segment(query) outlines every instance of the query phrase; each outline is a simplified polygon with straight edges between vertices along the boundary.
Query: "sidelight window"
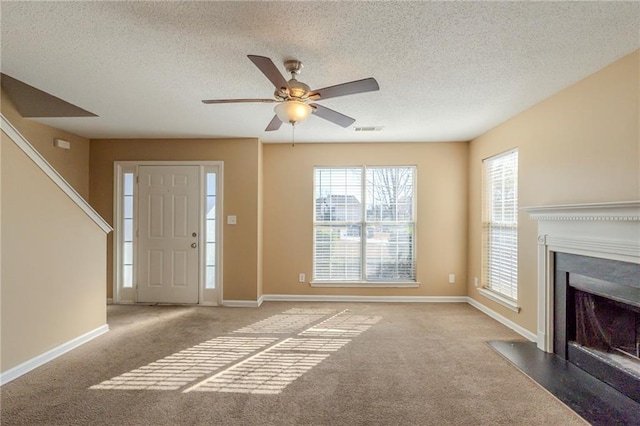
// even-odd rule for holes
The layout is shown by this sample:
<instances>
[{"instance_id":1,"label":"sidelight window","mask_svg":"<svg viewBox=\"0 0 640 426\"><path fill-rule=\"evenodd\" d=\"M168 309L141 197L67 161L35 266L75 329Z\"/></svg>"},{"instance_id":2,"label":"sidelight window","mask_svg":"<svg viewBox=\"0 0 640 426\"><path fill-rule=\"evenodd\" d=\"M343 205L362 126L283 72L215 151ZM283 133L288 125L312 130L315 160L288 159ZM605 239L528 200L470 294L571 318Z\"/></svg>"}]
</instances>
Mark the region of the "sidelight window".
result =
<instances>
[{"instance_id":1,"label":"sidelight window","mask_svg":"<svg viewBox=\"0 0 640 426\"><path fill-rule=\"evenodd\" d=\"M205 232L206 230L205 239L206 246L205 255L205 289L216 289L216 230L216 203L217 199L216 188L216 173L206 173L206 191Z\"/></svg>"},{"instance_id":2,"label":"sidelight window","mask_svg":"<svg viewBox=\"0 0 640 426\"><path fill-rule=\"evenodd\" d=\"M122 231L121 239L122 243L122 288L133 288L133 259L134 255L133 250L134 244L133 239L134 231L134 173L126 171L123 175L123 192Z\"/></svg>"}]
</instances>

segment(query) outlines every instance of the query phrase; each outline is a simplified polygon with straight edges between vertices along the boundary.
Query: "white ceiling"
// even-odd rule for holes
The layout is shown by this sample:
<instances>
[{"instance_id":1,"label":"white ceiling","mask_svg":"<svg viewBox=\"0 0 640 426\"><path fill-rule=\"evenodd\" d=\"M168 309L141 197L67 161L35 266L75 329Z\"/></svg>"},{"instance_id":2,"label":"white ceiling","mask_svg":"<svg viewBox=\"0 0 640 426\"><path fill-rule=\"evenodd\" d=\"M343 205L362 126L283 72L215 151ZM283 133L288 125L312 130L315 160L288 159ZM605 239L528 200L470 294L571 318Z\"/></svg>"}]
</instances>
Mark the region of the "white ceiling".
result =
<instances>
[{"instance_id":1,"label":"white ceiling","mask_svg":"<svg viewBox=\"0 0 640 426\"><path fill-rule=\"evenodd\" d=\"M273 115L273 104L204 105L199 100L214 98L272 98L273 86L245 55L269 56L279 67L286 58L297 58L306 65L299 79L314 89L368 77L376 77L381 91L325 100L322 104L356 119L354 126L385 126L381 132L356 132L353 127L345 129L314 116L296 126L295 142L398 141L468 141L538 102L640 47L640 2L186 2L1 2L1 68L2 72L92 112L100 117L42 119L38 121L90 138L257 137L266 142L291 142L291 127L285 124L277 132L263 132Z\"/></svg>"}]
</instances>

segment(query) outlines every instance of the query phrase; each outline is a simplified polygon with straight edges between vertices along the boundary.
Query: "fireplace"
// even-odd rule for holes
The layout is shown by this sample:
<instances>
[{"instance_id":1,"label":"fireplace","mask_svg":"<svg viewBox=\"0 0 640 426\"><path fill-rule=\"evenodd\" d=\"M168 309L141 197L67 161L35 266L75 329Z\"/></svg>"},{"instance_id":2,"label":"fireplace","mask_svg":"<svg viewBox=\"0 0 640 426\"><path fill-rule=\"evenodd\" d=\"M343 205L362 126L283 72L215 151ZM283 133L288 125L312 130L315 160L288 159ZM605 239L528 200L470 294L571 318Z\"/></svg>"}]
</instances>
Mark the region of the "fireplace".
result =
<instances>
[{"instance_id":1,"label":"fireplace","mask_svg":"<svg viewBox=\"0 0 640 426\"><path fill-rule=\"evenodd\" d=\"M538 348L566 359L640 403L640 363L639 359L640 331L640 202L622 202L618 203L551 206L524 208L538 223L538 318L537 341Z\"/></svg>"},{"instance_id":2,"label":"fireplace","mask_svg":"<svg viewBox=\"0 0 640 426\"><path fill-rule=\"evenodd\" d=\"M640 403L640 264L562 253L555 253L554 306L554 353L579 367Z\"/></svg>"}]
</instances>

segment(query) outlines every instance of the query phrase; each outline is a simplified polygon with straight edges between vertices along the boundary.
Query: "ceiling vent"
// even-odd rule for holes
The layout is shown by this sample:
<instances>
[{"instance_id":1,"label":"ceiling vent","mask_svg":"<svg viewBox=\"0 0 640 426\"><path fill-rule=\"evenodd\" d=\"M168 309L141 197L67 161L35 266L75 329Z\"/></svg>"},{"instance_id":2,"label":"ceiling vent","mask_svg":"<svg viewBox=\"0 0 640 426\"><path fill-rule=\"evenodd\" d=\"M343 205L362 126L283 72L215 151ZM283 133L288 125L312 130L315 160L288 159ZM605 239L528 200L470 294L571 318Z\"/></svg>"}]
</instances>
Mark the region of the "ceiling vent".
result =
<instances>
[{"instance_id":1,"label":"ceiling vent","mask_svg":"<svg viewBox=\"0 0 640 426\"><path fill-rule=\"evenodd\" d=\"M365 132L382 131L384 127L385 126L370 126L366 127L356 127L353 129L357 132Z\"/></svg>"}]
</instances>

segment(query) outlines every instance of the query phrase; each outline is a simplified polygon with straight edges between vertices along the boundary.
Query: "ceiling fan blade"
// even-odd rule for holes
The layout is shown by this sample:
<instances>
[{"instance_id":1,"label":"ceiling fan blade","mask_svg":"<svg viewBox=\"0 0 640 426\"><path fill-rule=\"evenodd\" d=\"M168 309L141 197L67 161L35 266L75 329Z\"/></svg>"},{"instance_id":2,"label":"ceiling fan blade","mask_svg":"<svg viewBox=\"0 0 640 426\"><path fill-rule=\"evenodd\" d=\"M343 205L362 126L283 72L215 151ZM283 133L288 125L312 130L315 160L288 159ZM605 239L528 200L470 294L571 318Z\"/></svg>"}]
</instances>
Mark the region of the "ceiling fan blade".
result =
<instances>
[{"instance_id":1,"label":"ceiling fan blade","mask_svg":"<svg viewBox=\"0 0 640 426\"><path fill-rule=\"evenodd\" d=\"M348 127L356 121L352 118L333 110L318 104L308 104L313 108L312 113L324 119L334 123L342 127Z\"/></svg>"},{"instance_id":2,"label":"ceiling fan blade","mask_svg":"<svg viewBox=\"0 0 640 426\"><path fill-rule=\"evenodd\" d=\"M205 104L213 104L234 103L273 103L278 101L272 99L215 99L211 100L201 100Z\"/></svg>"},{"instance_id":3,"label":"ceiling fan blade","mask_svg":"<svg viewBox=\"0 0 640 426\"><path fill-rule=\"evenodd\" d=\"M309 95L310 98L315 99L325 99L342 96L379 90L379 86L377 82L374 78L367 78L365 79L359 80L328 87L312 91Z\"/></svg>"},{"instance_id":4,"label":"ceiling fan blade","mask_svg":"<svg viewBox=\"0 0 640 426\"><path fill-rule=\"evenodd\" d=\"M288 83L271 59L267 57L252 55L247 55L248 57L260 70L271 82L277 89L288 88Z\"/></svg>"},{"instance_id":5,"label":"ceiling fan blade","mask_svg":"<svg viewBox=\"0 0 640 426\"><path fill-rule=\"evenodd\" d=\"M265 131L273 131L277 130L281 127L282 123L282 122L278 117L277 115L274 115L273 119L271 121L267 127L266 127Z\"/></svg>"}]
</instances>

